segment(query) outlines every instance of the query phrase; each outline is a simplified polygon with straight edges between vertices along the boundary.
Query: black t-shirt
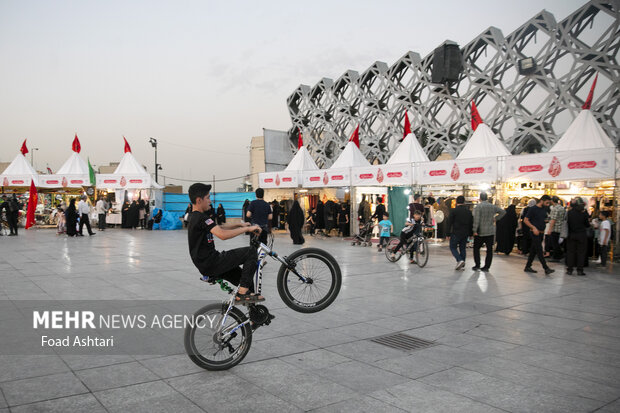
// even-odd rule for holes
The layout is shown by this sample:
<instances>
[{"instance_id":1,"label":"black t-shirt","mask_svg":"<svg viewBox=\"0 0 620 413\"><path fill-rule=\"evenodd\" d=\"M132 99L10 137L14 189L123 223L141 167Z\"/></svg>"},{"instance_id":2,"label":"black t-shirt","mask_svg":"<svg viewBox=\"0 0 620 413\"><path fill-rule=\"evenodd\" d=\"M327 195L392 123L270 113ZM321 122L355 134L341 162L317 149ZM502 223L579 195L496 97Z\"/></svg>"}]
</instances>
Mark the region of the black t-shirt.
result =
<instances>
[{"instance_id":1,"label":"black t-shirt","mask_svg":"<svg viewBox=\"0 0 620 413\"><path fill-rule=\"evenodd\" d=\"M214 239L211 231L216 225L213 219L208 214L194 211L189 214L187 230L188 230L188 240L190 255L194 264L203 275L208 275L209 270L214 263L219 254L215 249Z\"/></svg>"},{"instance_id":2,"label":"black t-shirt","mask_svg":"<svg viewBox=\"0 0 620 413\"><path fill-rule=\"evenodd\" d=\"M546 226L545 220L547 216L547 211L543 208L539 207L535 205L535 206L530 207L527 213L527 217L532 225L540 231L544 231Z\"/></svg>"},{"instance_id":3,"label":"black t-shirt","mask_svg":"<svg viewBox=\"0 0 620 413\"><path fill-rule=\"evenodd\" d=\"M251 225L258 225L264 228L268 226L268 215L271 214L271 208L269 204L265 201L261 199L256 199L251 202L247 210L252 213L251 220Z\"/></svg>"}]
</instances>

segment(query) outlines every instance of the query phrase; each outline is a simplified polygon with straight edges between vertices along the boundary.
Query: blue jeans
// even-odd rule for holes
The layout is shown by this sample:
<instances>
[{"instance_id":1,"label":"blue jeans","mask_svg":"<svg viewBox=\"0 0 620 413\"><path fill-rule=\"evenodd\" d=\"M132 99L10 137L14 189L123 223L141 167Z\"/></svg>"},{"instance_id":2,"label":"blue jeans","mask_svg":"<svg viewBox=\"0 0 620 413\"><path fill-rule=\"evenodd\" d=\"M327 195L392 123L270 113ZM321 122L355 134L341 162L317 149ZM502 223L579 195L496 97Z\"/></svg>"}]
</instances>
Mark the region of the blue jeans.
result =
<instances>
[{"instance_id":1,"label":"blue jeans","mask_svg":"<svg viewBox=\"0 0 620 413\"><path fill-rule=\"evenodd\" d=\"M458 263L460 261L465 261L466 257L467 236L463 237L456 235L452 235L450 238L450 242L449 244L451 252Z\"/></svg>"}]
</instances>

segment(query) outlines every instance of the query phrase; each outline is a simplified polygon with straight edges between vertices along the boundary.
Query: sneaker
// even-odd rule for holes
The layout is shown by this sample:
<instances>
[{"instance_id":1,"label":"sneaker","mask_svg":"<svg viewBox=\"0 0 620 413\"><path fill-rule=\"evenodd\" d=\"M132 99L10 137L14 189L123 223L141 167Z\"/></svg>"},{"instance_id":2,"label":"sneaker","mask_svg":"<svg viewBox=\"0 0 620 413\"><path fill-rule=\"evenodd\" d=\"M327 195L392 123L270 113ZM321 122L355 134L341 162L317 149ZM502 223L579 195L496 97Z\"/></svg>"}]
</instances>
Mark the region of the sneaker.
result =
<instances>
[{"instance_id":1,"label":"sneaker","mask_svg":"<svg viewBox=\"0 0 620 413\"><path fill-rule=\"evenodd\" d=\"M410 264L416 264L416 260L415 259L411 259L410 262Z\"/></svg>"},{"instance_id":2,"label":"sneaker","mask_svg":"<svg viewBox=\"0 0 620 413\"><path fill-rule=\"evenodd\" d=\"M459 270L460 270L464 269L465 265L465 261L460 261L457 265L456 269Z\"/></svg>"},{"instance_id":3,"label":"sneaker","mask_svg":"<svg viewBox=\"0 0 620 413\"><path fill-rule=\"evenodd\" d=\"M524 272L532 273L536 273L538 272L531 267L525 267Z\"/></svg>"},{"instance_id":4,"label":"sneaker","mask_svg":"<svg viewBox=\"0 0 620 413\"><path fill-rule=\"evenodd\" d=\"M578 276L583 276L587 275L582 271L584 270L578 270L577 273Z\"/></svg>"},{"instance_id":5,"label":"sneaker","mask_svg":"<svg viewBox=\"0 0 620 413\"><path fill-rule=\"evenodd\" d=\"M488 267L482 267L480 270L484 272L487 272L491 269Z\"/></svg>"},{"instance_id":6,"label":"sneaker","mask_svg":"<svg viewBox=\"0 0 620 413\"><path fill-rule=\"evenodd\" d=\"M479 271L480 269L480 267L478 266L473 266L472 269L474 271Z\"/></svg>"},{"instance_id":7,"label":"sneaker","mask_svg":"<svg viewBox=\"0 0 620 413\"><path fill-rule=\"evenodd\" d=\"M549 275L555 272L555 270L551 268L545 268L545 274L548 275Z\"/></svg>"},{"instance_id":8,"label":"sneaker","mask_svg":"<svg viewBox=\"0 0 620 413\"><path fill-rule=\"evenodd\" d=\"M381 252L382 250L382 248L380 247L378 247L378 252Z\"/></svg>"},{"instance_id":9,"label":"sneaker","mask_svg":"<svg viewBox=\"0 0 620 413\"><path fill-rule=\"evenodd\" d=\"M573 269L571 268L567 268L566 270L566 274L569 275L573 275Z\"/></svg>"}]
</instances>

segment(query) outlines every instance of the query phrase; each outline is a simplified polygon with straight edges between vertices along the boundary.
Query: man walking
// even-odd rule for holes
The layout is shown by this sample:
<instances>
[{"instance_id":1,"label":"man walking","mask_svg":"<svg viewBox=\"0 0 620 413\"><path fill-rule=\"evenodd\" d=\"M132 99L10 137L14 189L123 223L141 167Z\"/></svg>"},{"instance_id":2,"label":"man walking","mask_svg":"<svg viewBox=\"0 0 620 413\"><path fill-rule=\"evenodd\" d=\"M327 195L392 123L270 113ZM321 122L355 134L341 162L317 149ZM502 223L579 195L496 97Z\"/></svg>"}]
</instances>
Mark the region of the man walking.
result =
<instances>
[{"instance_id":1,"label":"man walking","mask_svg":"<svg viewBox=\"0 0 620 413\"><path fill-rule=\"evenodd\" d=\"M90 214L90 207L86 201L88 196L83 195L78 205L78 216L80 217L79 230L78 232L79 236L83 236L83 226L86 225L88 232L90 236L95 235L91 228L89 216Z\"/></svg>"},{"instance_id":2,"label":"man walking","mask_svg":"<svg viewBox=\"0 0 620 413\"><path fill-rule=\"evenodd\" d=\"M264 195L264 188L258 188L255 192L257 199L252 201L249 205L246 215L250 220L251 224L260 226L262 231L259 236L259 241L265 244L267 243L267 235L271 230L271 225L273 216L270 205L263 199Z\"/></svg>"},{"instance_id":3,"label":"man walking","mask_svg":"<svg viewBox=\"0 0 620 413\"><path fill-rule=\"evenodd\" d=\"M465 266L467 238L471 235L473 218L471 211L464 205L465 201L465 197L461 195L456 198L457 207L449 214L446 226L446 236L449 241L451 253L452 253L457 262L455 270L463 270Z\"/></svg>"},{"instance_id":4,"label":"man walking","mask_svg":"<svg viewBox=\"0 0 620 413\"><path fill-rule=\"evenodd\" d=\"M531 247L526 266L524 271L530 273L534 273L538 272L531 267L537 255L547 276L555 271L547 265L544 255L542 244L543 237L546 224L545 221L547 214L545 209L551 203L551 199L549 195L543 195L538 201L535 206L531 207L523 221L531 230L530 236L532 241Z\"/></svg>"},{"instance_id":5,"label":"man walking","mask_svg":"<svg viewBox=\"0 0 620 413\"><path fill-rule=\"evenodd\" d=\"M565 216L565 209L560 203L558 196L552 196L552 205L550 209L549 219L549 233L551 241L552 253L552 260L557 261L561 260L563 255L559 240Z\"/></svg>"},{"instance_id":6,"label":"man walking","mask_svg":"<svg viewBox=\"0 0 620 413\"><path fill-rule=\"evenodd\" d=\"M103 231L105 230L106 222L106 213L108 208L107 203L103 198L99 198L95 206L95 209L98 215L98 229L99 231Z\"/></svg>"},{"instance_id":7,"label":"man walking","mask_svg":"<svg viewBox=\"0 0 620 413\"><path fill-rule=\"evenodd\" d=\"M7 219L10 230L9 236L18 236L18 226L19 212L22 208L22 204L18 200L15 194L13 194L11 199L8 201L7 214Z\"/></svg>"},{"instance_id":8,"label":"man walking","mask_svg":"<svg viewBox=\"0 0 620 413\"><path fill-rule=\"evenodd\" d=\"M471 268L475 271L481 270L484 271L489 271L493 256L493 252L494 236L496 232L495 223L505 215L506 211L499 207L488 202L488 195L484 192L480 192L480 202L475 208L473 214L474 251L473 252L475 265ZM486 254L484 267L480 268L480 250L483 244L486 245Z\"/></svg>"}]
</instances>

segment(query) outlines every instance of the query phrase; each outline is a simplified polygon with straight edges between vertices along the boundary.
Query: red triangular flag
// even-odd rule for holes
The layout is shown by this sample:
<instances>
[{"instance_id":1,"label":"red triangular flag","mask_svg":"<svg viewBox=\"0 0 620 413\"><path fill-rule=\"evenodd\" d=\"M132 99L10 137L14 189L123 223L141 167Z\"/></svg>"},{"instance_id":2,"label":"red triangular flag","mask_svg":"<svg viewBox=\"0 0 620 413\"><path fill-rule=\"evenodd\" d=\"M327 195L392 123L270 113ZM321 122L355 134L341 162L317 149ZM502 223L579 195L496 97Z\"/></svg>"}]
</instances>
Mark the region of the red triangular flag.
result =
<instances>
[{"instance_id":1,"label":"red triangular flag","mask_svg":"<svg viewBox=\"0 0 620 413\"><path fill-rule=\"evenodd\" d=\"M472 129L475 131L479 125L479 124L483 123L483 122L475 104L472 100L471 107L471 121Z\"/></svg>"},{"instance_id":2,"label":"red triangular flag","mask_svg":"<svg viewBox=\"0 0 620 413\"><path fill-rule=\"evenodd\" d=\"M598 73L597 73L594 80L589 93L585 102L583 106L582 105L582 109L590 110L593 98L593 94L596 84L598 76Z\"/></svg>"},{"instance_id":3,"label":"red triangular flag","mask_svg":"<svg viewBox=\"0 0 620 413\"><path fill-rule=\"evenodd\" d=\"M37 190L33 180L31 180L27 210L26 222L25 229L28 229L34 225L35 225L35 213L38 197Z\"/></svg>"},{"instance_id":4,"label":"red triangular flag","mask_svg":"<svg viewBox=\"0 0 620 413\"><path fill-rule=\"evenodd\" d=\"M25 156L29 151L26 145L26 139L25 139L20 150L22 154L23 155Z\"/></svg>"},{"instance_id":5,"label":"red triangular flag","mask_svg":"<svg viewBox=\"0 0 620 413\"><path fill-rule=\"evenodd\" d=\"M351 136L349 140L349 142L354 142L358 148L360 147L359 136L359 125L358 125Z\"/></svg>"},{"instance_id":6,"label":"red triangular flag","mask_svg":"<svg viewBox=\"0 0 620 413\"><path fill-rule=\"evenodd\" d=\"M405 112L404 129L403 137L401 140L402 142L407 135L412 133L411 129L411 125L409 120L407 112Z\"/></svg>"},{"instance_id":7,"label":"red triangular flag","mask_svg":"<svg viewBox=\"0 0 620 413\"><path fill-rule=\"evenodd\" d=\"M80 153L81 149L81 146L76 133L75 136L74 140L72 144L72 150L77 153Z\"/></svg>"},{"instance_id":8,"label":"red triangular flag","mask_svg":"<svg viewBox=\"0 0 620 413\"><path fill-rule=\"evenodd\" d=\"M124 151L125 153L130 152L131 152L131 148L127 141L125 137L123 135L123 137L125 144Z\"/></svg>"},{"instance_id":9,"label":"red triangular flag","mask_svg":"<svg viewBox=\"0 0 620 413\"><path fill-rule=\"evenodd\" d=\"M303 139L300 128L299 130L298 139L298 149L301 149L303 146Z\"/></svg>"}]
</instances>

